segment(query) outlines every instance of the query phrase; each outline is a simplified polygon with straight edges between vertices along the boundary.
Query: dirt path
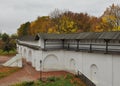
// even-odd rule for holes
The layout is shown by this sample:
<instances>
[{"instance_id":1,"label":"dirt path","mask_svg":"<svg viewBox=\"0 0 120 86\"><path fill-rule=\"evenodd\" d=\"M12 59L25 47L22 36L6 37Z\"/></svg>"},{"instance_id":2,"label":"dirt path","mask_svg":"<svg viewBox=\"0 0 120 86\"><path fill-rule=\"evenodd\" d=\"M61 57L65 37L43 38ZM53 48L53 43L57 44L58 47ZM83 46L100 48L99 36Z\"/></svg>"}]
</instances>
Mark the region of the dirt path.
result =
<instances>
[{"instance_id":1,"label":"dirt path","mask_svg":"<svg viewBox=\"0 0 120 86\"><path fill-rule=\"evenodd\" d=\"M24 67L20 70L18 72L14 73L9 76L2 79L0 79L0 86L9 86L9 85L24 81L31 81L39 79L40 75L40 72L38 72L29 64L24 61L23 60ZM57 76L66 75L67 73L68 72L61 71L57 71L55 72L46 72L42 73L42 77Z\"/></svg>"}]
</instances>

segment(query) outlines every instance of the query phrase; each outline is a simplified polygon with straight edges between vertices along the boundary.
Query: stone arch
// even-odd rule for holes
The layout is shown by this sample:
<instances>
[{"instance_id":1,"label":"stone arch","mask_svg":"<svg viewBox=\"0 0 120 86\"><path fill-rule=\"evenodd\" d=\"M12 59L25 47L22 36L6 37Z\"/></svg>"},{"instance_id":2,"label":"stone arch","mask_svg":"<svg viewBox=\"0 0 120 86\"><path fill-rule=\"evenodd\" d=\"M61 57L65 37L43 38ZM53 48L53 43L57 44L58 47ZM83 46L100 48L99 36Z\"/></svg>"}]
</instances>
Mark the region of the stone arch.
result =
<instances>
[{"instance_id":1,"label":"stone arch","mask_svg":"<svg viewBox=\"0 0 120 86\"><path fill-rule=\"evenodd\" d=\"M56 56L52 54L51 55L47 55L43 61L43 69L46 70L58 70L59 66L58 68L59 64L59 61L57 57L58 56Z\"/></svg>"},{"instance_id":2,"label":"stone arch","mask_svg":"<svg viewBox=\"0 0 120 86\"><path fill-rule=\"evenodd\" d=\"M31 63L32 59L32 52L33 51L29 50L28 55L28 61L30 61Z\"/></svg>"},{"instance_id":3,"label":"stone arch","mask_svg":"<svg viewBox=\"0 0 120 86\"><path fill-rule=\"evenodd\" d=\"M22 55L22 47L19 45L18 44L19 48L18 53L21 53Z\"/></svg>"},{"instance_id":4,"label":"stone arch","mask_svg":"<svg viewBox=\"0 0 120 86\"><path fill-rule=\"evenodd\" d=\"M20 53L21 52L21 48L18 44L17 51Z\"/></svg>"},{"instance_id":5,"label":"stone arch","mask_svg":"<svg viewBox=\"0 0 120 86\"><path fill-rule=\"evenodd\" d=\"M72 59L74 58L70 59L70 68L71 72L75 72L76 68L76 63L74 59Z\"/></svg>"},{"instance_id":6,"label":"stone arch","mask_svg":"<svg viewBox=\"0 0 120 86\"><path fill-rule=\"evenodd\" d=\"M17 45L17 52L20 52L20 47L17 43L16 47Z\"/></svg>"},{"instance_id":7,"label":"stone arch","mask_svg":"<svg viewBox=\"0 0 120 86\"><path fill-rule=\"evenodd\" d=\"M97 82L98 76L98 68L96 64L92 64L90 68L91 72L91 79L95 82Z\"/></svg>"}]
</instances>

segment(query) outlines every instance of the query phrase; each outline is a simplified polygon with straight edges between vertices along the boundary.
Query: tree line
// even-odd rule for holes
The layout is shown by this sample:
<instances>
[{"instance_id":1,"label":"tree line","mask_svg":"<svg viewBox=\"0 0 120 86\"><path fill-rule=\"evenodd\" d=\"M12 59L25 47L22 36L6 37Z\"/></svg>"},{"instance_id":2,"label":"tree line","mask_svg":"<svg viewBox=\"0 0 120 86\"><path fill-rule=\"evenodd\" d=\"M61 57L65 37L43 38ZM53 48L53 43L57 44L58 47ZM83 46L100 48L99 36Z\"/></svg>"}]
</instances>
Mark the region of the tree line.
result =
<instances>
[{"instance_id":1,"label":"tree line","mask_svg":"<svg viewBox=\"0 0 120 86\"><path fill-rule=\"evenodd\" d=\"M34 21L30 22L27 22L23 24L19 27L17 31L18 35L18 36L31 35L36 35L38 33L59 33L57 34L64 33L71 33L88 32L95 32L112 31L120 31L120 7L119 5L115 5L113 4L107 8L106 9L103 14L99 17L91 16L89 14L85 13L75 13L71 11L62 11L58 9L56 9L52 12L51 12L49 16L45 16L39 17Z\"/></svg>"},{"instance_id":2,"label":"tree line","mask_svg":"<svg viewBox=\"0 0 120 86\"><path fill-rule=\"evenodd\" d=\"M2 52L3 53L6 52L4 53L11 51L12 51L11 53L15 53L13 51L15 51L16 49L16 43L17 35L16 34L12 34L11 36L6 33L2 33L4 34L0 33L0 56Z\"/></svg>"}]
</instances>

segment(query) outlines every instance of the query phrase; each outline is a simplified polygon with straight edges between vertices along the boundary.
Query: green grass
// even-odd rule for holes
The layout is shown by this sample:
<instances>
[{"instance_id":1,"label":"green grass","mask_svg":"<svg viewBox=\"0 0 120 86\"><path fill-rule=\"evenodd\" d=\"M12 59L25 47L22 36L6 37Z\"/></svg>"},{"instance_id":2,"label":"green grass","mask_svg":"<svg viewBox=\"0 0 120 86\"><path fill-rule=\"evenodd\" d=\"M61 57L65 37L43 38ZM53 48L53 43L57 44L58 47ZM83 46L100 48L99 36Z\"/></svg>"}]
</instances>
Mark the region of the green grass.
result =
<instances>
[{"instance_id":1,"label":"green grass","mask_svg":"<svg viewBox=\"0 0 120 86\"><path fill-rule=\"evenodd\" d=\"M48 80L43 81L45 82L38 80L34 82L33 81L29 82L25 82L27 81L13 85L10 86L87 86L82 82L81 82L77 79L74 77L70 75L65 76L67 77L50 77L46 79Z\"/></svg>"},{"instance_id":2,"label":"green grass","mask_svg":"<svg viewBox=\"0 0 120 86\"><path fill-rule=\"evenodd\" d=\"M14 55L18 52L15 50L10 50L9 52L7 51L3 51L1 48L0 51L0 55L6 55L4 56L9 55Z\"/></svg>"},{"instance_id":3,"label":"green grass","mask_svg":"<svg viewBox=\"0 0 120 86\"><path fill-rule=\"evenodd\" d=\"M4 78L4 77L8 76L13 73L19 70L21 68L13 67L15 68L7 67L2 67L4 66L0 67L0 79Z\"/></svg>"}]
</instances>

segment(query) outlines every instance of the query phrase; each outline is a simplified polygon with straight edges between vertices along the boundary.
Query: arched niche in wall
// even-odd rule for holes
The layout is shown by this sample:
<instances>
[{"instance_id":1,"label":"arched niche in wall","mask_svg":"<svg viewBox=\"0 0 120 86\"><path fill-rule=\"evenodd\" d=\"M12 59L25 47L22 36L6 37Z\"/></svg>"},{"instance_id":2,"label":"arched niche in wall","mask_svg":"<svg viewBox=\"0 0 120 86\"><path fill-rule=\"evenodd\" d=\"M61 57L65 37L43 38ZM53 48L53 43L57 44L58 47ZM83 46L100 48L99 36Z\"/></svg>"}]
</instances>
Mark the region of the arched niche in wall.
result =
<instances>
[{"instance_id":1,"label":"arched niche in wall","mask_svg":"<svg viewBox=\"0 0 120 86\"><path fill-rule=\"evenodd\" d=\"M33 51L29 50L28 55L28 61L32 61L32 52Z\"/></svg>"},{"instance_id":2,"label":"arched niche in wall","mask_svg":"<svg viewBox=\"0 0 120 86\"><path fill-rule=\"evenodd\" d=\"M26 56L26 49L24 47L23 55L25 59Z\"/></svg>"},{"instance_id":3,"label":"arched niche in wall","mask_svg":"<svg viewBox=\"0 0 120 86\"><path fill-rule=\"evenodd\" d=\"M59 61L57 57L58 56L56 56L52 54L51 55L47 55L43 61L43 70L58 70L59 66Z\"/></svg>"},{"instance_id":4,"label":"arched niche in wall","mask_svg":"<svg viewBox=\"0 0 120 86\"><path fill-rule=\"evenodd\" d=\"M20 50L20 46L18 45L16 45L17 51L18 53Z\"/></svg>"},{"instance_id":5,"label":"arched niche in wall","mask_svg":"<svg viewBox=\"0 0 120 86\"><path fill-rule=\"evenodd\" d=\"M19 53L22 53L22 48L23 47L19 46Z\"/></svg>"},{"instance_id":6,"label":"arched niche in wall","mask_svg":"<svg viewBox=\"0 0 120 86\"><path fill-rule=\"evenodd\" d=\"M71 72L75 72L76 68L76 63L74 59L70 59L70 70Z\"/></svg>"},{"instance_id":7,"label":"arched niche in wall","mask_svg":"<svg viewBox=\"0 0 120 86\"><path fill-rule=\"evenodd\" d=\"M98 77L98 69L97 65L93 64L92 64L90 68L91 72L91 77L92 81L97 82L99 81L97 81Z\"/></svg>"}]
</instances>

